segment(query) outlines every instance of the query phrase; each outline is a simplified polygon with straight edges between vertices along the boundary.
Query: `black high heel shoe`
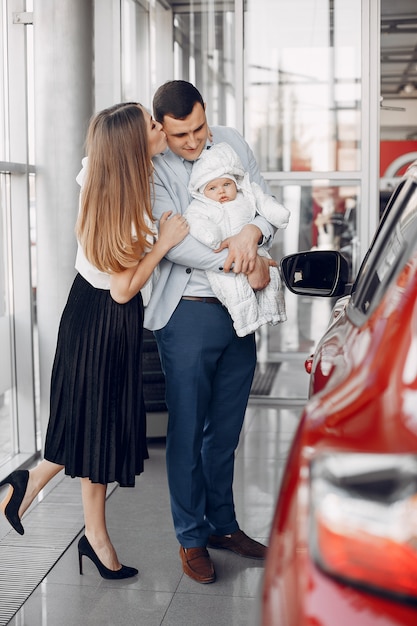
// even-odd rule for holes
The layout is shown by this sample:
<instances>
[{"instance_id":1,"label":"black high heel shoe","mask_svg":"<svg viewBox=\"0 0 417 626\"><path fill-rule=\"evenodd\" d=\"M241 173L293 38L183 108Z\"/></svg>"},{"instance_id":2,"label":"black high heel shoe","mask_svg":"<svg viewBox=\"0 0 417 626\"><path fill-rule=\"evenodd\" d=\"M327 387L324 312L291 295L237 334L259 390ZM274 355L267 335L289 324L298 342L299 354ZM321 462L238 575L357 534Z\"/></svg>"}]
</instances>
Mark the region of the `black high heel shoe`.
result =
<instances>
[{"instance_id":1,"label":"black high heel shoe","mask_svg":"<svg viewBox=\"0 0 417 626\"><path fill-rule=\"evenodd\" d=\"M0 487L4 485L9 484L13 488L13 492L7 504L4 509L4 513L6 518L17 533L24 535L24 529L19 518L18 513L21 504L25 494L29 478L29 470L17 470L8 475L0 484Z\"/></svg>"},{"instance_id":2,"label":"black high heel shoe","mask_svg":"<svg viewBox=\"0 0 417 626\"><path fill-rule=\"evenodd\" d=\"M85 556L91 559L91 560L96 566L101 576L106 579L123 579L132 577L138 574L138 570L135 568L122 565L119 570L111 570L104 566L102 562L100 561L85 535L80 538L78 545L79 563L80 575L83 575L82 566L82 557Z\"/></svg>"}]
</instances>

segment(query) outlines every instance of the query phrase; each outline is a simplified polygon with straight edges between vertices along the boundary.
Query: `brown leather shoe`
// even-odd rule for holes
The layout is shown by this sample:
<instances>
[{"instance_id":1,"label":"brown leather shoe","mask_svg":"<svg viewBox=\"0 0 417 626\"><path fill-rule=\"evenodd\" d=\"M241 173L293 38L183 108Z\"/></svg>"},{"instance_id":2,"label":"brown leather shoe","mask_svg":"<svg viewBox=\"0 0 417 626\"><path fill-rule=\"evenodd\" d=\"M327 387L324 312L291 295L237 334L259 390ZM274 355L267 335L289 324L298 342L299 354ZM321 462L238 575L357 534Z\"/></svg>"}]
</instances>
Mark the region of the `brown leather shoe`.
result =
<instances>
[{"instance_id":1,"label":"brown leather shoe","mask_svg":"<svg viewBox=\"0 0 417 626\"><path fill-rule=\"evenodd\" d=\"M186 549L181 546L179 551L182 562L184 573L194 580L202 584L206 584L214 582L216 578L214 567L206 547L188 548Z\"/></svg>"},{"instance_id":2,"label":"brown leather shoe","mask_svg":"<svg viewBox=\"0 0 417 626\"><path fill-rule=\"evenodd\" d=\"M229 550L243 557L261 560L265 559L267 550L266 546L248 537L241 529L232 534L223 536L211 535L208 541L208 548L223 549Z\"/></svg>"}]
</instances>

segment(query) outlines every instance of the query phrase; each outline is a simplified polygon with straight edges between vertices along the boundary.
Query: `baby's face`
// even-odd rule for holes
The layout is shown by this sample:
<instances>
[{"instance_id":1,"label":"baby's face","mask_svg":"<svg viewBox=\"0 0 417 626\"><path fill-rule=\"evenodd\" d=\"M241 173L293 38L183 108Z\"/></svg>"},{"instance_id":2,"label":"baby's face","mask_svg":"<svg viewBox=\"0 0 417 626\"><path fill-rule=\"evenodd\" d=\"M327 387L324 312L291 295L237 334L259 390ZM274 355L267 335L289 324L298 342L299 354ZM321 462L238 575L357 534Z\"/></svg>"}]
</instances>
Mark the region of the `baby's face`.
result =
<instances>
[{"instance_id":1,"label":"baby's face","mask_svg":"<svg viewBox=\"0 0 417 626\"><path fill-rule=\"evenodd\" d=\"M204 195L209 198L215 201L222 203L230 201L235 199L237 194L237 189L236 185L234 181L228 178L216 178L208 183L204 189Z\"/></svg>"}]
</instances>

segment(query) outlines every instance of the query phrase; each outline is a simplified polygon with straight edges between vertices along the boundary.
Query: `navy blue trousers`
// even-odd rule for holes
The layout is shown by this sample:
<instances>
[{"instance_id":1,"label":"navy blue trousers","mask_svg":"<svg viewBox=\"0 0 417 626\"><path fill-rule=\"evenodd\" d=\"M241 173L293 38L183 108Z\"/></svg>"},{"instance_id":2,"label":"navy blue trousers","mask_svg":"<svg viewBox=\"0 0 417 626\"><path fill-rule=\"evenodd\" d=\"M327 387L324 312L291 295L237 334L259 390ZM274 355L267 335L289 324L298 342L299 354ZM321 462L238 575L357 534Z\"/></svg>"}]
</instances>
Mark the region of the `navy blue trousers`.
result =
<instances>
[{"instance_id":1,"label":"navy blue trousers","mask_svg":"<svg viewBox=\"0 0 417 626\"><path fill-rule=\"evenodd\" d=\"M186 548L206 546L209 534L225 535L239 530L235 515L232 485L234 470L234 457L245 413L256 364L255 335L237 338L228 311L221 304L181 300L170 320L164 328L155 332L161 359L161 365L166 377L166 401L169 413L166 456L172 514L177 538L181 545Z\"/></svg>"}]
</instances>

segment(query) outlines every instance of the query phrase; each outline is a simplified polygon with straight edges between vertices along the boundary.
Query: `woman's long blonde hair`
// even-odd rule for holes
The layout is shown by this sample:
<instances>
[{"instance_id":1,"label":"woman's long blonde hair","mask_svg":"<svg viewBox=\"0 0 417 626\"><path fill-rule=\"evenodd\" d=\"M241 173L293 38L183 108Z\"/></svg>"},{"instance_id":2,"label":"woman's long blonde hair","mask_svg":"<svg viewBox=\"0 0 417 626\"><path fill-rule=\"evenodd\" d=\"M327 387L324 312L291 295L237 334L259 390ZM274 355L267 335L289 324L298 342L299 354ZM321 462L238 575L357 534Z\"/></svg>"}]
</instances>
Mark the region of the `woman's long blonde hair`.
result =
<instances>
[{"instance_id":1,"label":"woman's long blonde hair","mask_svg":"<svg viewBox=\"0 0 417 626\"><path fill-rule=\"evenodd\" d=\"M81 205L76 227L77 237L89 262L102 271L108 273L119 272L135 263L149 246L145 235L153 235L148 224L147 226L145 215L152 221L151 198L152 165L149 150L146 123L142 108L138 103L122 103L106 109L97 114L90 122L86 143L88 162L86 176L81 193Z\"/></svg>"}]
</instances>

